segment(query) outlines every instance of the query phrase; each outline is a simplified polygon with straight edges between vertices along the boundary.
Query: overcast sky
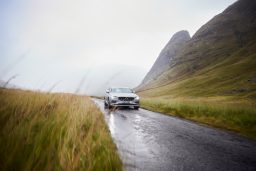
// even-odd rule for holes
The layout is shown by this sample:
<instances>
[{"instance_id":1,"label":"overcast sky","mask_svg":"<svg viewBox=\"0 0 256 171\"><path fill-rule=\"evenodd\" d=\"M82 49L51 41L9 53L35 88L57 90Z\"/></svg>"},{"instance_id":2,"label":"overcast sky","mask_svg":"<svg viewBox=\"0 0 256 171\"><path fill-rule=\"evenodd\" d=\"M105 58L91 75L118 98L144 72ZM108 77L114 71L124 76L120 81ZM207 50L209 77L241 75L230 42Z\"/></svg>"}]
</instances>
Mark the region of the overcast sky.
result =
<instances>
[{"instance_id":1,"label":"overcast sky","mask_svg":"<svg viewBox=\"0 0 256 171\"><path fill-rule=\"evenodd\" d=\"M77 73L84 73L97 68L103 68L110 65L121 66L123 65L136 67L145 72L148 71L153 64L161 50L175 32L182 30L188 30L191 36L204 24L231 4L236 0L121 0L9 0L0 0L0 80L8 80L12 75L19 74L12 82L17 85L28 88L38 89L52 85L59 81L66 82L59 85L60 90L65 91L65 84L70 81L75 77L79 77ZM104 72L100 75L104 76Z\"/></svg>"}]
</instances>

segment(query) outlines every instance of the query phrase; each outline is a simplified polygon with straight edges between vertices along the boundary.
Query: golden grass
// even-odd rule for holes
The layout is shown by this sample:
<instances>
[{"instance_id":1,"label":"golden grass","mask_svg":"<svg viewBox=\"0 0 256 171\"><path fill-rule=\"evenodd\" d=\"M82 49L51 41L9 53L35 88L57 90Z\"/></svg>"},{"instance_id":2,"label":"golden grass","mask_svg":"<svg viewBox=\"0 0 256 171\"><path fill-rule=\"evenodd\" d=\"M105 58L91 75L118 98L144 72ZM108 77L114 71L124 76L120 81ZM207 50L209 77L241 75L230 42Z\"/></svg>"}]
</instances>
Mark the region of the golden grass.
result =
<instances>
[{"instance_id":1,"label":"golden grass","mask_svg":"<svg viewBox=\"0 0 256 171\"><path fill-rule=\"evenodd\" d=\"M246 136L252 138L256 139L256 108L255 103L251 103L250 101L232 101L225 99L220 99L218 100L214 98L206 99L201 98L197 99L195 98L191 99L185 98L174 99L152 98L142 98L141 103L142 107L150 110L184 118L195 121L207 124L212 126L226 129L234 131Z\"/></svg>"},{"instance_id":2,"label":"golden grass","mask_svg":"<svg viewBox=\"0 0 256 171\"><path fill-rule=\"evenodd\" d=\"M0 89L0 170L122 170L122 164L104 121L104 116L88 97L69 94L53 94L16 90Z\"/></svg>"}]
</instances>

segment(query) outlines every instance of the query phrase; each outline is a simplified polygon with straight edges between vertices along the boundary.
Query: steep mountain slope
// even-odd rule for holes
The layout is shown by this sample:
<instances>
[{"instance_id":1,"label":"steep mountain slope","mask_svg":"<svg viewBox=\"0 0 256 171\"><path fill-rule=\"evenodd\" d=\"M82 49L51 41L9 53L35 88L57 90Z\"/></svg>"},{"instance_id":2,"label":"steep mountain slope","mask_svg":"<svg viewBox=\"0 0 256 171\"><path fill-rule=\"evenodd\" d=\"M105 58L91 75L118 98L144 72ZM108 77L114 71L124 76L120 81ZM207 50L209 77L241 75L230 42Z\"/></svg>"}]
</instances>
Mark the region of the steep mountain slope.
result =
<instances>
[{"instance_id":1,"label":"steep mountain slope","mask_svg":"<svg viewBox=\"0 0 256 171\"><path fill-rule=\"evenodd\" d=\"M160 74L157 78L151 77L146 80L154 79L153 81L141 84L138 89L143 97L154 97L165 96L166 98L170 97L191 96L234 96L256 98L256 33L256 1L250 0L240 0L229 7L220 14L216 16L198 30L192 38L185 43L185 46L179 50L177 54L172 57L168 64L169 68L164 72ZM150 72L154 73L156 71L161 69L157 68L157 69L152 68Z\"/></svg>"},{"instance_id":2,"label":"steep mountain slope","mask_svg":"<svg viewBox=\"0 0 256 171\"><path fill-rule=\"evenodd\" d=\"M169 69L171 61L179 52L185 45L186 43L190 38L190 36L188 32L186 31L180 31L176 33L175 33L167 44L161 52L158 57L156 61L149 72L147 74L143 80L141 86L142 87L146 86L155 80L161 74L165 71Z\"/></svg>"}]
</instances>

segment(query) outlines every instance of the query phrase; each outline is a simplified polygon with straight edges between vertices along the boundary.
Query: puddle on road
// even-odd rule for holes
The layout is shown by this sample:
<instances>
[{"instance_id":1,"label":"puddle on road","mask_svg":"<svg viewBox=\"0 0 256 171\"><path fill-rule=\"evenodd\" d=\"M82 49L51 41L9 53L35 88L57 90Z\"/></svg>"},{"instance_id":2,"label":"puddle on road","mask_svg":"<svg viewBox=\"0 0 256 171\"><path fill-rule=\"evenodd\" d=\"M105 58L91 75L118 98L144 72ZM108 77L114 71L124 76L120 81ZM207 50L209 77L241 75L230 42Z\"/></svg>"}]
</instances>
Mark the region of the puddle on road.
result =
<instances>
[{"instance_id":1,"label":"puddle on road","mask_svg":"<svg viewBox=\"0 0 256 171\"><path fill-rule=\"evenodd\" d=\"M112 135L115 135L116 126L115 125L115 119L113 115L113 113L112 115L110 112L109 117L108 123L109 129Z\"/></svg>"}]
</instances>

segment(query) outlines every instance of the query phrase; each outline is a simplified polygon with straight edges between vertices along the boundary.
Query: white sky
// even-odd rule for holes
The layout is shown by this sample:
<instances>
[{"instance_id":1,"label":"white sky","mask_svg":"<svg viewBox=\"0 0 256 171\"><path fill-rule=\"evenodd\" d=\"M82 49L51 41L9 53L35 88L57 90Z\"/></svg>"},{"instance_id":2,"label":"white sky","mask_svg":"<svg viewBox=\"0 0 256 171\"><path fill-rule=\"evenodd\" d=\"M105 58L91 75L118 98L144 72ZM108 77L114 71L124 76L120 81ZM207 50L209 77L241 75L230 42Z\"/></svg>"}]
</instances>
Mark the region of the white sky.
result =
<instances>
[{"instance_id":1,"label":"white sky","mask_svg":"<svg viewBox=\"0 0 256 171\"><path fill-rule=\"evenodd\" d=\"M43 84L53 84L59 80L68 79L76 73L85 72L89 69L112 65L131 65L142 69L148 71L153 64L161 50L175 32L182 30L188 30L192 36L200 27L235 1L236 0L127 0L30 0L0 0L0 80L6 80L13 75L18 74L17 78L13 82L14 84L29 88L34 88L38 89ZM65 91L65 87L61 90Z\"/></svg>"}]
</instances>

